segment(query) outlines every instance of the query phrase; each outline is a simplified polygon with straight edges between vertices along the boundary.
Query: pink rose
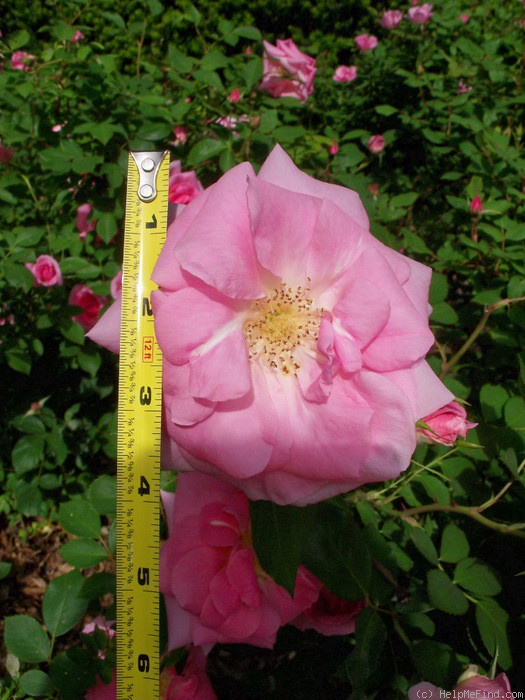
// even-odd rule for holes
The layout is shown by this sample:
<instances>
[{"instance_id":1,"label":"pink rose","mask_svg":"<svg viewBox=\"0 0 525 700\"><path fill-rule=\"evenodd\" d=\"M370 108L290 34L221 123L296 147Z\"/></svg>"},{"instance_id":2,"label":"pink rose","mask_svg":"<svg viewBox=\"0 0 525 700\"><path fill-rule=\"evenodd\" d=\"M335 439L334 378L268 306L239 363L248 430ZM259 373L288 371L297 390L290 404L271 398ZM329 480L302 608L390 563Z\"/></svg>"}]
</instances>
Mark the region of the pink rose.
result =
<instances>
[{"instance_id":1,"label":"pink rose","mask_svg":"<svg viewBox=\"0 0 525 700\"><path fill-rule=\"evenodd\" d=\"M398 10L389 10L384 12L380 21L381 26L387 29L392 29L396 27L400 23L404 16L402 11Z\"/></svg>"},{"instance_id":2,"label":"pink rose","mask_svg":"<svg viewBox=\"0 0 525 700\"><path fill-rule=\"evenodd\" d=\"M416 24L423 24L429 21L431 16L433 15L432 8L433 10L433 4L425 3L420 6L416 5L408 10L408 16L410 21Z\"/></svg>"},{"instance_id":3,"label":"pink rose","mask_svg":"<svg viewBox=\"0 0 525 700\"><path fill-rule=\"evenodd\" d=\"M74 35L71 40L71 43L76 43L81 40L85 38L85 36L78 30L77 29Z\"/></svg>"},{"instance_id":4,"label":"pink rose","mask_svg":"<svg viewBox=\"0 0 525 700\"><path fill-rule=\"evenodd\" d=\"M27 62L36 57L23 51L14 51L11 57L11 68L19 70L24 70L26 73L30 68Z\"/></svg>"},{"instance_id":5,"label":"pink rose","mask_svg":"<svg viewBox=\"0 0 525 700\"><path fill-rule=\"evenodd\" d=\"M197 178L195 171L181 172L181 161L174 161L170 164L169 173L169 191L168 198L169 202L177 204L188 204L203 191L203 187Z\"/></svg>"},{"instance_id":6,"label":"pink rose","mask_svg":"<svg viewBox=\"0 0 525 700\"><path fill-rule=\"evenodd\" d=\"M35 286L45 286L47 287L62 284L62 274L58 262L52 257L48 255L41 255L37 258L35 263L25 263L25 267L31 271L35 279Z\"/></svg>"},{"instance_id":7,"label":"pink rose","mask_svg":"<svg viewBox=\"0 0 525 700\"><path fill-rule=\"evenodd\" d=\"M470 18L468 14L463 13L460 15L460 19L464 25L465 24L468 23Z\"/></svg>"},{"instance_id":8,"label":"pink rose","mask_svg":"<svg viewBox=\"0 0 525 700\"><path fill-rule=\"evenodd\" d=\"M367 483L391 479L407 468L416 445L415 421L432 413L454 398L424 361L434 339L428 325L430 269L383 245L369 233L368 217L356 192L314 179L298 170L284 151L277 145L256 176L249 162L235 166L185 208L168 228L167 239L152 276L161 289L152 295L157 338L164 355L164 396L165 422L170 441L164 443L165 463L177 468L201 470L233 483L251 498L301 505L325 499ZM113 306L89 336L118 351L118 307Z\"/></svg>"},{"instance_id":9,"label":"pink rose","mask_svg":"<svg viewBox=\"0 0 525 700\"><path fill-rule=\"evenodd\" d=\"M85 700L116 700L117 695L116 674L116 669L113 669L111 683L107 684L105 683L97 676L97 683L88 690L85 696Z\"/></svg>"},{"instance_id":10,"label":"pink rose","mask_svg":"<svg viewBox=\"0 0 525 700\"><path fill-rule=\"evenodd\" d=\"M263 78L259 88L274 97L292 97L300 100L304 103L313 92L313 83L316 70L316 60L301 52L291 39L282 40L278 39L276 47L264 40L263 71Z\"/></svg>"},{"instance_id":11,"label":"pink rose","mask_svg":"<svg viewBox=\"0 0 525 700\"><path fill-rule=\"evenodd\" d=\"M245 643L266 648L273 647L279 627L294 619L318 597L318 590L307 580L299 577L293 598L264 572L258 562L251 541L249 499L239 490L208 475L192 473L179 473L176 495L163 492L163 501L167 516L169 537L160 552L160 588L165 597L168 620L169 650L192 643L198 646L220 643Z\"/></svg>"},{"instance_id":12,"label":"pink rose","mask_svg":"<svg viewBox=\"0 0 525 700\"><path fill-rule=\"evenodd\" d=\"M457 94L464 94L469 92L473 89L472 86L467 85L461 78L458 83Z\"/></svg>"},{"instance_id":13,"label":"pink rose","mask_svg":"<svg viewBox=\"0 0 525 700\"><path fill-rule=\"evenodd\" d=\"M369 51L374 49L378 44L378 38L372 35L362 34L355 37L355 41L358 47L362 51Z\"/></svg>"},{"instance_id":14,"label":"pink rose","mask_svg":"<svg viewBox=\"0 0 525 700\"><path fill-rule=\"evenodd\" d=\"M0 143L0 164L6 164L10 162L12 158L14 153L12 149L5 146Z\"/></svg>"},{"instance_id":15,"label":"pink rose","mask_svg":"<svg viewBox=\"0 0 525 700\"><path fill-rule=\"evenodd\" d=\"M384 138L380 135L373 135L369 140L367 144L368 149L373 153L376 154L380 153L384 148L386 143Z\"/></svg>"},{"instance_id":16,"label":"pink rose","mask_svg":"<svg viewBox=\"0 0 525 700\"><path fill-rule=\"evenodd\" d=\"M470 204L470 212L473 214L481 214L483 211L483 204L481 198L477 194L473 199Z\"/></svg>"},{"instance_id":17,"label":"pink rose","mask_svg":"<svg viewBox=\"0 0 525 700\"><path fill-rule=\"evenodd\" d=\"M240 99L240 93L239 88L235 88L228 96L228 101L234 103L238 103Z\"/></svg>"},{"instance_id":18,"label":"pink rose","mask_svg":"<svg viewBox=\"0 0 525 700\"><path fill-rule=\"evenodd\" d=\"M160 680L160 696L161 700L216 700L216 696L206 671L206 657L200 648L191 646L189 651L189 655L182 673L178 674L175 668L171 667L166 669L161 673Z\"/></svg>"},{"instance_id":19,"label":"pink rose","mask_svg":"<svg viewBox=\"0 0 525 700\"><path fill-rule=\"evenodd\" d=\"M446 405L429 415L423 418L422 421L430 429L422 428L418 429L418 433L420 437L420 442L427 442L451 445L460 437L465 439L467 431L477 426L477 423L472 423L467 420L467 415L465 409L454 400Z\"/></svg>"},{"instance_id":20,"label":"pink rose","mask_svg":"<svg viewBox=\"0 0 525 700\"><path fill-rule=\"evenodd\" d=\"M338 154L339 148L337 141L333 140L332 141L328 149L331 156Z\"/></svg>"},{"instance_id":21,"label":"pink rose","mask_svg":"<svg viewBox=\"0 0 525 700\"><path fill-rule=\"evenodd\" d=\"M85 238L89 232L96 230L96 220L88 221L88 218L93 208L91 204L86 203L81 205L77 209L76 226L79 231L79 235L81 239Z\"/></svg>"},{"instance_id":22,"label":"pink rose","mask_svg":"<svg viewBox=\"0 0 525 700\"><path fill-rule=\"evenodd\" d=\"M178 146L184 144L187 140L189 131L186 127L180 126L175 126L173 129L173 133L175 137L175 141L171 145Z\"/></svg>"},{"instance_id":23,"label":"pink rose","mask_svg":"<svg viewBox=\"0 0 525 700\"><path fill-rule=\"evenodd\" d=\"M454 690L457 697L471 697L482 700L512 697L512 691L507 676L503 673L492 679L479 675L476 666L469 666L469 668L460 678L458 684ZM429 683L424 682L412 687L408 692L408 700L421 700L422 697L426 700L441 700L446 694L444 690Z\"/></svg>"},{"instance_id":24,"label":"pink rose","mask_svg":"<svg viewBox=\"0 0 525 700\"><path fill-rule=\"evenodd\" d=\"M354 80L357 76L357 69L356 65L352 66L340 65L336 70L333 76L333 80L337 82L350 82Z\"/></svg>"},{"instance_id":25,"label":"pink rose","mask_svg":"<svg viewBox=\"0 0 525 700\"><path fill-rule=\"evenodd\" d=\"M353 602L340 599L329 591L320 580L310 572L304 569L299 575L307 578L319 590L319 596L315 602L290 623L302 631L309 629L314 629L325 636L346 635L354 632L357 616L366 605L366 601Z\"/></svg>"},{"instance_id":26,"label":"pink rose","mask_svg":"<svg viewBox=\"0 0 525 700\"><path fill-rule=\"evenodd\" d=\"M111 281L110 286L110 292L113 299L118 299L122 292L122 280L123 274L120 270Z\"/></svg>"},{"instance_id":27,"label":"pink rose","mask_svg":"<svg viewBox=\"0 0 525 700\"><path fill-rule=\"evenodd\" d=\"M80 323L87 332L97 323L99 311L107 304L107 299L96 294L86 284L77 284L72 289L68 301L70 305L82 307L85 310L80 314L73 316L73 320Z\"/></svg>"}]
</instances>

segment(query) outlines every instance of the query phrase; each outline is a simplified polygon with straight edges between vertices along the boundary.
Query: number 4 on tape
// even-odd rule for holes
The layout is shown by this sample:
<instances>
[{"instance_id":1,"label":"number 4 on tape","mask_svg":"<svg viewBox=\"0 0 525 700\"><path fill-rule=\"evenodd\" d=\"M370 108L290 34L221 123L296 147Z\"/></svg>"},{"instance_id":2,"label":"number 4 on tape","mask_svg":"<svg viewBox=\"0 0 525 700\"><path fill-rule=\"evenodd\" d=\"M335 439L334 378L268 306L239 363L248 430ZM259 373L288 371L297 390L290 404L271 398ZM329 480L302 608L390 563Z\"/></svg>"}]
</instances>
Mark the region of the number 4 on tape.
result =
<instances>
[{"instance_id":1,"label":"number 4 on tape","mask_svg":"<svg viewBox=\"0 0 525 700\"><path fill-rule=\"evenodd\" d=\"M117 700L154 700L159 697L159 575L160 457L162 379L162 357L155 338L150 293L157 287L151 281L151 274L164 242L167 223L169 161L168 152L131 152L129 156L123 265L118 414L117 477Z\"/></svg>"}]
</instances>

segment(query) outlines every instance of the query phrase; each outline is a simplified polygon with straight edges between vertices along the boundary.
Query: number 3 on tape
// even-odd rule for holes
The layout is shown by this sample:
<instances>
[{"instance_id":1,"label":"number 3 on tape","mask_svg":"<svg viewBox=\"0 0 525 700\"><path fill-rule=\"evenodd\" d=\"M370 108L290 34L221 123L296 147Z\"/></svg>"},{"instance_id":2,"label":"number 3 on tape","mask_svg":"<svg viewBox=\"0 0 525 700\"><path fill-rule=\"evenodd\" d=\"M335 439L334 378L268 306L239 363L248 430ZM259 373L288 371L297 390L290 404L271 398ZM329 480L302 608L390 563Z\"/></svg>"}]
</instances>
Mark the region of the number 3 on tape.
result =
<instances>
[{"instance_id":1,"label":"number 3 on tape","mask_svg":"<svg viewBox=\"0 0 525 700\"><path fill-rule=\"evenodd\" d=\"M154 266L163 246L167 224L169 161L168 152L131 152L129 156L123 265L118 414L117 477L117 700L154 700L159 697L159 575L160 457L162 379L162 357L155 338L150 293L157 287L150 280Z\"/></svg>"}]
</instances>

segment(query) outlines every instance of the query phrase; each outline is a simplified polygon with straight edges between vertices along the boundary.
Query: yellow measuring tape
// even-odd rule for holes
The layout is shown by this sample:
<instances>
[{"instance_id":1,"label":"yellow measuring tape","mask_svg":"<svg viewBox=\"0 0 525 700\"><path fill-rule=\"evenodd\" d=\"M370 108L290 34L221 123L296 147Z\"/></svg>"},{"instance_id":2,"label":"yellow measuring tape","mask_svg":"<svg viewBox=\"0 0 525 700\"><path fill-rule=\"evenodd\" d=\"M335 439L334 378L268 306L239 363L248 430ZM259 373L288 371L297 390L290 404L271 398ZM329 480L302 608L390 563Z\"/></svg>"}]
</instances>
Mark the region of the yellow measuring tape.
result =
<instances>
[{"instance_id":1,"label":"yellow measuring tape","mask_svg":"<svg viewBox=\"0 0 525 700\"><path fill-rule=\"evenodd\" d=\"M163 246L167 224L169 161L168 152L131 152L129 156L123 266L118 415L117 472L117 700L154 700L159 697L159 575L160 457L162 381L162 357L155 338L150 293L157 287L150 280L153 268Z\"/></svg>"}]
</instances>

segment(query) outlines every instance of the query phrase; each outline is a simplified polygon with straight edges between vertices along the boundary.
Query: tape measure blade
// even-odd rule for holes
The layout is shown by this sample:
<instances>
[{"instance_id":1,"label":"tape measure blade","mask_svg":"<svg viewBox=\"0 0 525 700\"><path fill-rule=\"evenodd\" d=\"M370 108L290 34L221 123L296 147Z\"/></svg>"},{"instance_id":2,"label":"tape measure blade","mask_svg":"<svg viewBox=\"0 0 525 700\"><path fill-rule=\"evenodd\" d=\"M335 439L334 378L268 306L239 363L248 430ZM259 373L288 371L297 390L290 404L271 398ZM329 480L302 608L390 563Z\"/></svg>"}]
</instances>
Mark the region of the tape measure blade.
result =
<instances>
[{"instance_id":1,"label":"tape measure blade","mask_svg":"<svg viewBox=\"0 0 525 700\"><path fill-rule=\"evenodd\" d=\"M123 265L122 310L119 380L117 462L117 699L156 698L159 694L159 624L160 600L159 587L160 451L162 384L162 356L155 337L150 295L156 287L151 281L151 274L164 242L167 220L169 161L166 152L139 152L139 159L136 152L129 154ZM140 198L142 178L139 169L145 161L148 176L154 171L153 196L146 202ZM151 178L145 178L146 184L151 183Z\"/></svg>"}]
</instances>

